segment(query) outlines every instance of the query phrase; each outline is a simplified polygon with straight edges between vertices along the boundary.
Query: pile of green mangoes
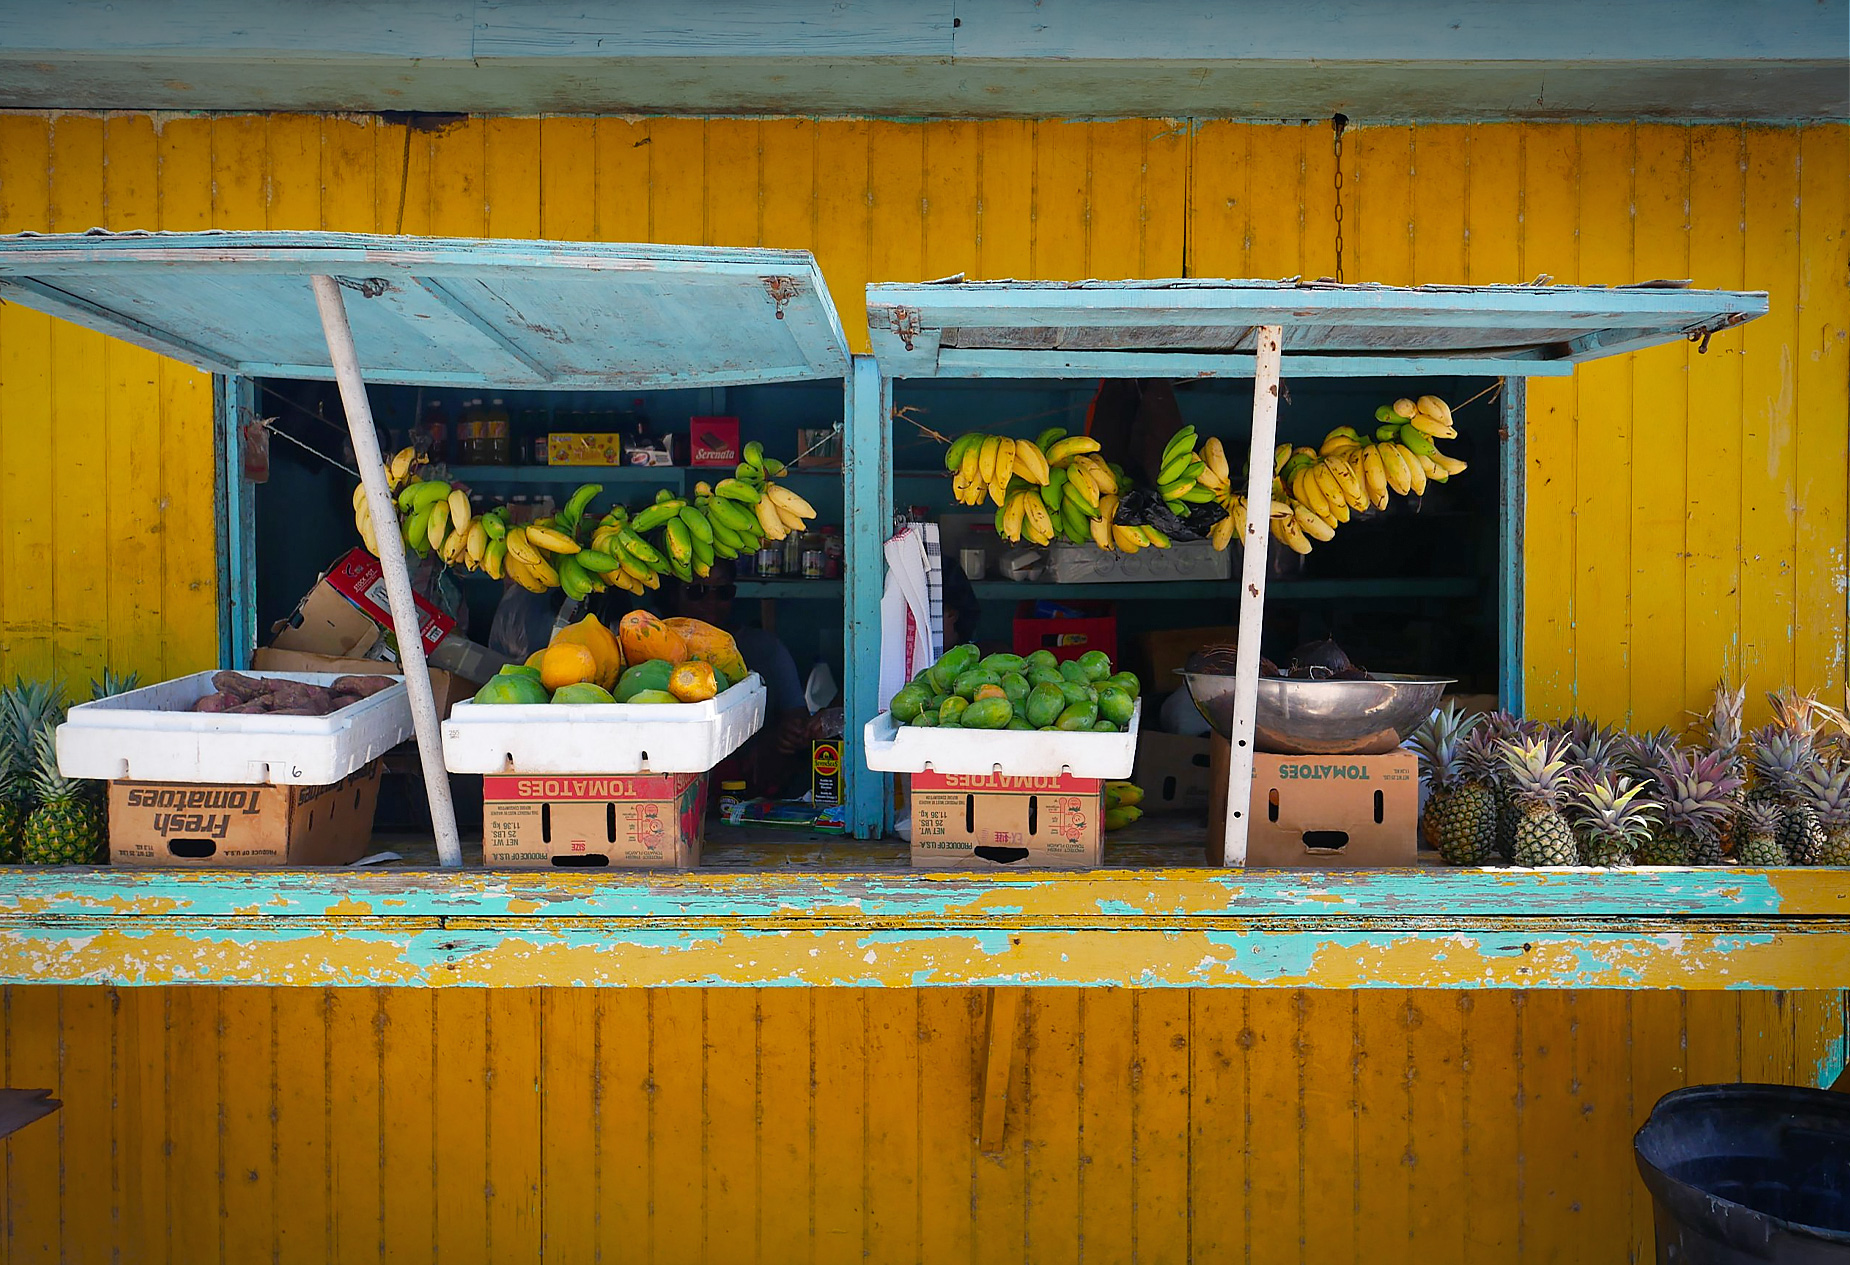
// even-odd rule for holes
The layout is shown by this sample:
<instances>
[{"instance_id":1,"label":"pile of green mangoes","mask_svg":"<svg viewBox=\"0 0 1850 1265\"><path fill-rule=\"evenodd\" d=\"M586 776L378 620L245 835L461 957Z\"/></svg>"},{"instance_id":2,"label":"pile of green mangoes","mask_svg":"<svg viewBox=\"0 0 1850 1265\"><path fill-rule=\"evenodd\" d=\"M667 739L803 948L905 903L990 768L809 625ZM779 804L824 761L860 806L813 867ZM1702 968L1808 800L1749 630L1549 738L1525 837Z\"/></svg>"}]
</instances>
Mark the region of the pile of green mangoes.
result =
<instances>
[{"instance_id":1,"label":"pile of green mangoes","mask_svg":"<svg viewBox=\"0 0 1850 1265\"><path fill-rule=\"evenodd\" d=\"M1063 663L1045 648L1026 656L998 652L984 657L974 644L963 644L947 650L934 664L920 672L890 700L889 707L896 724L917 727L1084 732L1121 732L1127 729L1141 688L1133 673L1116 671L1104 651L1093 650Z\"/></svg>"}]
</instances>

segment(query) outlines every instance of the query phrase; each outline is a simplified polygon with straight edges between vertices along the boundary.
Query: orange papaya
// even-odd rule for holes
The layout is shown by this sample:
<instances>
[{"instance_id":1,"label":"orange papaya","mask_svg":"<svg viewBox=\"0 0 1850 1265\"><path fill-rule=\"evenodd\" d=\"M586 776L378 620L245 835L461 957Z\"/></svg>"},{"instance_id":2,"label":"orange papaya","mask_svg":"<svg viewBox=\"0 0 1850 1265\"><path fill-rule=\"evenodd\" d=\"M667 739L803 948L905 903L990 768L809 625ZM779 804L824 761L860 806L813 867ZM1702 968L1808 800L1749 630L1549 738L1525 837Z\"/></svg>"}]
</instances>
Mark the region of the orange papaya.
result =
<instances>
[{"instance_id":1,"label":"orange papaya","mask_svg":"<svg viewBox=\"0 0 1850 1265\"><path fill-rule=\"evenodd\" d=\"M556 632L552 638L551 645L576 644L584 646L591 651L598 664L594 682L605 690L613 689L624 668L624 660L617 638L592 615L587 614L583 619Z\"/></svg>"},{"instance_id":2,"label":"orange papaya","mask_svg":"<svg viewBox=\"0 0 1850 1265\"><path fill-rule=\"evenodd\" d=\"M717 685L714 668L710 664L696 660L688 660L676 665L670 674L668 689L679 700L689 703L705 701L714 698L717 692Z\"/></svg>"},{"instance_id":3,"label":"orange papaya","mask_svg":"<svg viewBox=\"0 0 1850 1265\"><path fill-rule=\"evenodd\" d=\"M709 623L694 618L676 617L665 621L667 627L682 638L686 647L685 657L710 664L732 682L740 681L749 672L731 634Z\"/></svg>"},{"instance_id":4,"label":"orange papaya","mask_svg":"<svg viewBox=\"0 0 1850 1265\"><path fill-rule=\"evenodd\" d=\"M690 657L684 636L647 611L635 610L625 615L619 623L618 637L624 662L632 665L651 660L679 662Z\"/></svg>"}]
</instances>

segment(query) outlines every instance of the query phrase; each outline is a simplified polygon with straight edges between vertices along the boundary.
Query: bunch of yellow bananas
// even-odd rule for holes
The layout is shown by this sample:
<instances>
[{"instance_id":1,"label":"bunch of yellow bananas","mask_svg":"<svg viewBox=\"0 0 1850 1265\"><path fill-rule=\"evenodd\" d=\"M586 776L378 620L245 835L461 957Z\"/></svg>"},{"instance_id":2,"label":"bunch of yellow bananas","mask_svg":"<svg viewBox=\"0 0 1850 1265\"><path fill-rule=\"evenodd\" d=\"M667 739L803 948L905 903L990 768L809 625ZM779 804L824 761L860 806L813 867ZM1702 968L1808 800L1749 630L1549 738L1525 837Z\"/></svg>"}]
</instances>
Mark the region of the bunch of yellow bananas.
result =
<instances>
[{"instance_id":1,"label":"bunch of yellow bananas","mask_svg":"<svg viewBox=\"0 0 1850 1265\"><path fill-rule=\"evenodd\" d=\"M415 471L428 460L419 455L413 447L406 446L384 462L388 488L395 494L400 494L415 481ZM377 557L379 553L376 530L362 484L355 487L352 497L355 527L368 551ZM449 490L445 484L444 495Z\"/></svg>"},{"instance_id":2,"label":"bunch of yellow bananas","mask_svg":"<svg viewBox=\"0 0 1850 1265\"><path fill-rule=\"evenodd\" d=\"M946 468L953 473L953 491L960 504L978 505L987 497L1000 507L1008 497L1011 482L1017 480L1027 485L1045 486L1051 475L1051 455L1041 443L971 432L958 437L951 445L946 456Z\"/></svg>"}]
</instances>

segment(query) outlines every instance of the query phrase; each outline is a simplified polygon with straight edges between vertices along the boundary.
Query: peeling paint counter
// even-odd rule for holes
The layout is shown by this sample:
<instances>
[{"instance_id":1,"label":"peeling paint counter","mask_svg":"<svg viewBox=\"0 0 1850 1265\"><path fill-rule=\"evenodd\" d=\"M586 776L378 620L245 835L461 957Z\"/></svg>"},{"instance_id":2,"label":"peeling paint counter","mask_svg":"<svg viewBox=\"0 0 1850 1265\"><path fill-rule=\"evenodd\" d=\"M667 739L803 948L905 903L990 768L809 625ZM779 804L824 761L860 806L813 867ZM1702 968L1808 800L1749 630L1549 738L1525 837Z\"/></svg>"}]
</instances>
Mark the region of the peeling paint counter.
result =
<instances>
[{"instance_id":1,"label":"peeling paint counter","mask_svg":"<svg viewBox=\"0 0 1850 1265\"><path fill-rule=\"evenodd\" d=\"M1838 986L1850 976L1850 892L1838 870L1425 870L1336 872L1134 868L1075 873L927 874L898 870L796 869L586 876L485 871L385 870L207 871L13 870L0 875L0 982L141 985L200 983L286 986L518 987L545 986L1047 986L1405 988L1801 989Z\"/></svg>"}]
</instances>

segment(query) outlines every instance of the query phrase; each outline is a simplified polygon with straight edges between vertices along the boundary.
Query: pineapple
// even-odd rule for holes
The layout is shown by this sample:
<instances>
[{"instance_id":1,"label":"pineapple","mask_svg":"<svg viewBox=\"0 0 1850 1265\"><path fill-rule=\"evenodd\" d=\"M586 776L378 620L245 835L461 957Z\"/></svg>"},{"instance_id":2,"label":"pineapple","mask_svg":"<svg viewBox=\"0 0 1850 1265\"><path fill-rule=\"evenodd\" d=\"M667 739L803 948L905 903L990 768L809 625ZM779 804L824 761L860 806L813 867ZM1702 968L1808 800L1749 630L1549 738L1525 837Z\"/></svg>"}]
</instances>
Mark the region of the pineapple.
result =
<instances>
[{"instance_id":1,"label":"pineapple","mask_svg":"<svg viewBox=\"0 0 1850 1265\"><path fill-rule=\"evenodd\" d=\"M45 724L35 732L33 742L33 786L39 802L27 820L23 848L23 859L32 864L64 865L95 862L100 857L106 836L104 811L91 782L63 777L58 770L55 743L56 723Z\"/></svg>"},{"instance_id":2,"label":"pineapple","mask_svg":"<svg viewBox=\"0 0 1850 1265\"><path fill-rule=\"evenodd\" d=\"M1737 844L1735 857L1738 864L1758 868L1790 866L1790 859L1777 840L1783 817L1782 810L1774 803L1755 803L1743 808L1737 818Z\"/></svg>"},{"instance_id":3,"label":"pineapple","mask_svg":"<svg viewBox=\"0 0 1850 1265\"><path fill-rule=\"evenodd\" d=\"M1673 747L1664 756L1655 778L1664 808L1661 826L1634 854L1635 862L1646 865L1720 864L1720 830L1729 815L1732 797L1741 783L1728 770L1726 758L1713 753L1684 751Z\"/></svg>"},{"instance_id":4,"label":"pineapple","mask_svg":"<svg viewBox=\"0 0 1850 1265\"><path fill-rule=\"evenodd\" d=\"M1478 718L1464 716L1456 704L1448 704L1443 711L1435 711L1410 738L1428 782L1429 792L1421 827L1423 838L1451 865L1480 865L1490 857L1496 842L1497 808L1494 792L1481 775L1482 765L1468 763L1464 753L1478 725Z\"/></svg>"},{"instance_id":5,"label":"pineapple","mask_svg":"<svg viewBox=\"0 0 1850 1265\"><path fill-rule=\"evenodd\" d=\"M1807 770L1801 787L1816 835L1816 847L1812 847L1813 839L1808 835L1804 841L1808 849L1808 853L1793 858L1807 865L1850 866L1850 766L1840 758L1827 763L1820 763Z\"/></svg>"},{"instance_id":6,"label":"pineapple","mask_svg":"<svg viewBox=\"0 0 1850 1265\"><path fill-rule=\"evenodd\" d=\"M1484 714L1476 732L1489 753L1486 779L1492 790L1497 812L1496 855L1508 860L1513 854L1516 814L1512 791L1501 754L1501 743L1526 735L1532 735L1536 727L1505 710Z\"/></svg>"},{"instance_id":7,"label":"pineapple","mask_svg":"<svg viewBox=\"0 0 1850 1265\"><path fill-rule=\"evenodd\" d=\"M1789 715L1757 730L1751 744L1751 765L1755 782L1747 796L1747 805L1775 805L1781 813L1778 845L1794 864L1814 864L1823 844L1823 834L1802 789L1806 778L1819 763L1809 725L1802 720L1796 729Z\"/></svg>"},{"instance_id":8,"label":"pineapple","mask_svg":"<svg viewBox=\"0 0 1850 1265\"><path fill-rule=\"evenodd\" d=\"M1650 838L1660 809L1652 800L1642 797L1648 788L1621 776L1615 781L1604 775L1587 781L1573 795L1579 810L1577 838L1581 863L1590 866L1611 866L1625 863L1635 846Z\"/></svg>"},{"instance_id":9,"label":"pineapple","mask_svg":"<svg viewBox=\"0 0 1850 1265\"><path fill-rule=\"evenodd\" d=\"M1543 737L1510 739L1502 744L1501 752L1514 811L1512 860L1519 866L1560 866L1576 864L1578 852L1571 825L1562 810L1566 778L1566 740Z\"/></svg>"},{"instance_id":10,"label":"pineapple","mask_svg":"<svg viewBox=\"0 0 1850 1265\"><path fill-rule=\"evenodd\" d=\"M52 684L18 678L11 688L0 689L0 863L18 863L21 859L26 823L32 804L33 735L46 724L57 724L63 713L62 693Z\"/></svg>"},{"instance_id":11,"label":"pineapple","mask_svg":"<svg viewBox=\"0 0 1850 1265\"><path fill-rule=\"evenodd\" d=\"M93 679L91 683L91 700L93 701L129 692L137 688L139 684L139 672L131 672L123 676L118 676L112 669L106 668L101 679Z\"/></svg>"},{"instance_id":12,"label":"pineapple","mask_svg":"<svg viewBox=\"0 0 1850 1265\"><path fill-rule=\"evenodd\" d=\"M1714 686L1712 707L1704 719L1706 747L1711 753L1726 757L1731 775L1743 781L1731 799L1731 809L1721 831L1723 852L1732 853L1738 849L1739 817L1746 805L1745 764L1742 748L1744 735L1742 718L1745 698L1745 686L1730 689L1725 675Z\"/></svg>"}]
</instances>

